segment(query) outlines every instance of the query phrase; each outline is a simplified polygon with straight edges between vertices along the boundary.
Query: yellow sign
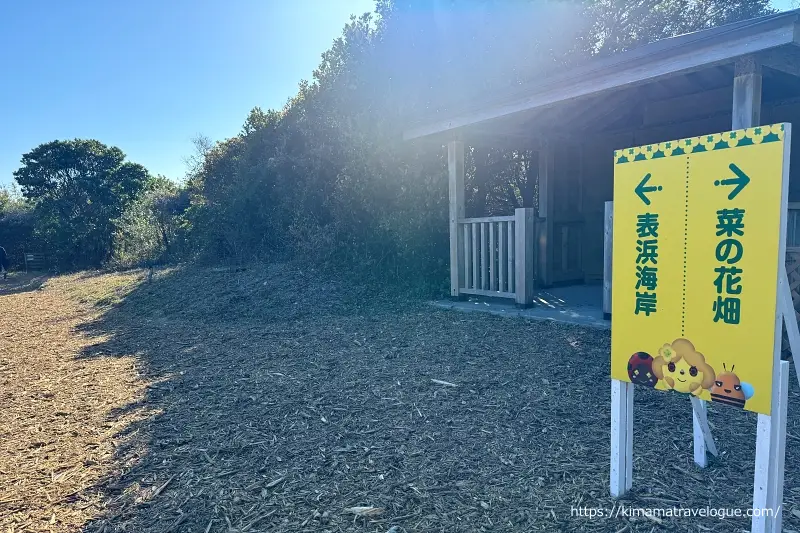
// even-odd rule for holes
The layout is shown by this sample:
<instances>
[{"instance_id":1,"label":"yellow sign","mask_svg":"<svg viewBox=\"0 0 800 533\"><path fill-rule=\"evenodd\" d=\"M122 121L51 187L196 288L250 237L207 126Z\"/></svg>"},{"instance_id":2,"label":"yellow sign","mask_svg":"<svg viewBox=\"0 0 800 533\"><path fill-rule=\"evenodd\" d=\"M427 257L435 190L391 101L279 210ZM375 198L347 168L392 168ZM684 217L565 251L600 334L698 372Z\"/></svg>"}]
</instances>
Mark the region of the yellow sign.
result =
<instances>
[{"instance_id":1,"label":"yellow sign","mask_svg":"<svg viewBox=\"0 0 800 533\"><path fill-rule=\"evenodd\" d=\"M778 275L785 252L785 231L787 203L789 124L777 124L615 151L612 288L612 378L654 388L692 394L702 399L770 415L773 371L780 342L780 321L776 321Z\"/></svg>"}]
</instances>

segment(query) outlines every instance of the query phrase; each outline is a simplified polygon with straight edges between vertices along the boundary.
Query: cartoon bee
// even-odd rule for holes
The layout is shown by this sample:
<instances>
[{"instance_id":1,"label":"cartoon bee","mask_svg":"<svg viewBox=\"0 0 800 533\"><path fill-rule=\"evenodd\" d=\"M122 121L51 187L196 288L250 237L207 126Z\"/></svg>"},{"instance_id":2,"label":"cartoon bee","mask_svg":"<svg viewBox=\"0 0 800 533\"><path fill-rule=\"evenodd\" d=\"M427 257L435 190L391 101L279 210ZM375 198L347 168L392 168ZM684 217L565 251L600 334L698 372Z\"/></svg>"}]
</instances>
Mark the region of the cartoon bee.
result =
<instances>
[{"instance_id":1,"label":"cartoon bee","mask_svg":"<svg viewBox=\"0 0 800 533\"><path fill-rule=\"evenodd\" d=\"M754 394L754 387L748 383L741 381L737 375L733 372L735 365L734 364L729 372L723 363L724 372L720 373L716 376L714 384L711 389L711 393L712 401L734 406L740 408L744 408L746 400L750 399Z\"/></svg>"},{"instance_id":2,"label":"cartoon bee","mask_svg":"<svg viewBox=\"0 0 800 533\"><path fill-rule=\"evenodd\" d=\"M663 380L668 388L683 393L690 393L698 397L704 389L710 388L714 384L715 376L715 371L710 365L706 363L704 355L696 350L693 344L688 339L680 338L669 344L663 345L653 363L653 372L658 379Z\"/></svg>"}]
</instances>

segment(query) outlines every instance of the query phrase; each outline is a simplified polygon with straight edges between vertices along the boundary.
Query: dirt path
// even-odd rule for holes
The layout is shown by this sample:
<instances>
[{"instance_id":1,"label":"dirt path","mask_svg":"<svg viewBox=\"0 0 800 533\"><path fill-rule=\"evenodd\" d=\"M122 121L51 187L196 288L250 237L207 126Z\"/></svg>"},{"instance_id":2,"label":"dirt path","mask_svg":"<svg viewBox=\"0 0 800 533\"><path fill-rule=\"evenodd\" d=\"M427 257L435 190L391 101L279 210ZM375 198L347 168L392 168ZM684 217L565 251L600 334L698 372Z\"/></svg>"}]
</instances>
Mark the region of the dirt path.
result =
<instances>
[{"instance_id":1,"label":"dirt path","mask_svg":"<svg viewBox=\"0 0 800 533\"><path fill-rule=\"evenodd\" d=\"M63 282L58 289L39 289L45 279L16 276L0 287L0 382L0 532L77 531L105 508L104 493L99 488L116 466L115 448L119 443L121 431L139 416L135 413L123 412L124 408L141 397L144 384L137 374L133 357L90 359L81 356L89 341L75 332L76 326L93 317L65 295Z\"/></svg>"},{"instance_id":2,"label":"dirt path","mask_svg":"<svg viewBox=\"0 0 800 533\"><path fill-rule=\"evenodd\" d=\"M506 531L547 532L732 532L750 529L747 517L591 518L573 515L577 508L613 508L609 494L609 335L597 330L435 309L421 302L382 296L369 287L324 281L318 273L276 266L243 271L176 269L158 272L150 284L140 272L53 278L38 291L36 281L0 293L0 390L2 395L0 461L0 532L81 531L88 533L375 532L380 533ZM643 508L746 509L751 505L756 416L711 403L709 415L721 457L701 471L692 462L691 407L685 396L643 389L636 392L634 491L624 504ZM800 531L800 393L792 382L787 442L784 529ZM352 507L375 507L370 516L354 516Z\"/></svg>"}]
</instances>

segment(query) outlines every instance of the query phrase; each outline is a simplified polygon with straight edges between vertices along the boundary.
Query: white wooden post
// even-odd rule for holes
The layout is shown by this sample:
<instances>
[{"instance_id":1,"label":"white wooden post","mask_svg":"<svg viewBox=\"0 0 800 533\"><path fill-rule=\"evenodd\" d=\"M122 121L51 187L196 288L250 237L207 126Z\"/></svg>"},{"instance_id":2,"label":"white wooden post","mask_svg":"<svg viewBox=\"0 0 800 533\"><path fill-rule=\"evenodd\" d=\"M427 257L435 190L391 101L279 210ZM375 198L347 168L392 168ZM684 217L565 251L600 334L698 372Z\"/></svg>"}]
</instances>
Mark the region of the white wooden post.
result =
<instances>
[{"instance_id":1,"label":"white wooden post","mask_svg":"<svg viewBox=\"0 0 800 533\"><path fill-rule=\"evenodd\" d=\"M516 302L519 307L529 307L533 301L534 271L534 236L535 226L534 222L535 212L533 208L516 208L515 213L515 228L514 232L515 242L514 250L515 270L515 288Z\"/></svg>"},{"instance_id":2,"label":"white wooden post","mask_svg":"<svg viewBox=\"0 0 800 533\"><path fill-rule=\"evenodd\" d=\"M633 425L634 385L631 383L627 383L626 419L625 427L626 429L626 438L625 457L626 475L625 482L626 492L631 490L633 477Z\"/></svg>"},{"instance_id":3,"label":"white wooden post","mask_svg":"<svg viewBox=\"0 0 800 533\"><path fill-rule=\"evenodd\" d=\"M507 277L508 281L508 292L515 292L515 249L514 224L509 222L507 225L507 234L506 238L507 242L507 257L508 263L507 265L508 273Z\"/></svg>"},{"instance_id":4,"label":"white wooden post","mask_svg":"<svg viewBox=\"0 0 800 533\"><path fill-rule=\"evenodd\" d=\"M785 465L785 451L788 405L788 386L790 370L788 361L780 361L780 379L777 385L777 404L773 405L772 424L772 451L773 465L772 480L768 492L768 500L774 512L772 532L781 533L782 524L783 492L784 487Z\"/></svg>"},{"instance_id":5,"label":"white wooden post","mask_svg":"<svg viewBox=\"0 0 800 533\"><path fill-rule=\"evenodd\" d=\"M612 294L613 232L613 201L606 201L604 207L604 261L603 284L603 312L605 320L610 320L611 316Z\"/></svg>"},{"instance_id":6,"label":"white wooden post","mask_svg":"<svg viewBox=\"0 0 800 533\"><path fill-rule=\"evenodd\" d=\"M488 223L489 239L489 291L497 291L497 270L496 263L497 265L496 256L496 234L499 223Z\"/></svg>"},{"instance_id":7,"label":"white wooden post","mask_svg":"<svg viewBox=\"0 0 800 533\"><path fill-rule=\"evenodd\" d=\"M780 533L782 521L783 487L784 479L786 430L788 397L789 363L782 360L778 366L778 379L773 385L772 413L770 416L758 414L753 507L760 512L753 514L751 529L752 533ZM764 510L768 510L775 515L766 514Z\"/></svg>"},{"instance_id":8,"label":"white wooden post","mask_svg":"<svg viewBox=\"0 0 800 533\"><path fill-rule=\"evenodd\" d=\"M630 383L612 379L611 384L611 464L610 489L612 497L619 498L629 491L632 486L633 438L633 406L634 386Z\"/></svg>"},{"instance_id":9,"label":"white wooden post","mask_svg":"<svg viewBox=\"0 0 800 533\"><path fill-rule=\"evenodd\" d=\"M459 221L465 217L464 158L464 143L459 141L450 141L448 145L449 199L450 252L451 296L459 297L461 288L466 286L463 277L464 268L463 264L464 256L463 234L458 231Z\"/></svg>"},{"instance_id":10,"label":"white wooden post","mask_svg":"<svg viewBox=\"0 0 800 533\"><path fill-rule=\"evenodd\" d=\"M757 434L756 466L753 508L768 508L774 510L775 516L752 517L752 532L769 532L780 533L782 528L783 490L785 467L785 448L788 402L789 361L781 361L778 382L774 387L774 392L771 416L762 418L759 414ZM792 354L800 354L800 335L790 288L789 279L783 263L780 269L780 275L783 283L779 284L778 303L782 316L783 323L786 328ZM798 382L800 384L800 368L795 364ZM762 457L766 450L770 453L768 458ZM765 442L768 436L769 442Z\"/></svg>"},{"instance_id":11,"label":"white wooden post","mask_svg":"<svg viewBox=\"0 0 800 533\"><path fill-rule=\"evenodd\" d=\"M480 258L481 272L480 276L481 280L481 289L485 291L489 289L488 282L488 254L487 235L487 231L489 224L483 221L480 225L481 229L480 236L481 247Z\"/></svg>"},{"instance_id":12,"label":"white wooden post","mask_svg":"<svg viewBox=\"0 0 800 533\"><path fill-rule=\"evenodd\" d=\"M478 236L480 223L471 223L472 251L472 288L476 289L480 289L479 283L480 273Z\"/></svg>"},{"instance_id":13,"label":"white wooden post","mask_svg":"<svg viewBox=\"0 0 800 533\"><path fill-rule=\"evenodd\" d=\"M536 235L537 252L536 281L539 286L549 286L552 282L553 267L554 189L553 183L554 163L554 150L549 146L543 146L539 153L538 192L538 216L536 225L537 237Z\"/></svg>"},{"instance_id":14,"label":"white wooden post","mask_svg":"<svg viewBox=\"0 0 800 533\"><path fill-rule=\"evenodd\" d=\"M782 341L782 326L786 325L788 333L792 320L796 331L797 326L790 294L787 302L788 276L785 269L785 261L779 267L777 286L777 302L773 356L775 362L773 370L773 384L770 415L758 414L754 483L753 508L759 511L769 510L777 513L782 505L785 455L785 438L788 395L788 379L789 373L788 362L780 361ZM772 516L761 513L754 513L751 528L752 533L780 533L781 515ZM789 333L791 351L798 349L795 335ZM781 242L785 243L785 223L781 230ZM785 252L785 246L781 246L781 252ZM785 154L787 161L789 156ZM792 347L793 338L795 343Z\"/></svg>"},{"instance_id":15,"label":"white wooden post","mask_svg":"<svg viewBox=\"0 0 800 533\"><path fill-rule=\"evenodd\" d=\"M759 414L757 423L754 483L753 509L765 510L769 505L768 497L770 478L770 464L769 464L771 421L768 415ZM751 529L752 533L765 533L769 532L767 516L752 516Z\"/></svg>"},{"instance_id":16,"label":"white wooden post","mask_svg":"<svg viewBox=\"0 0 800 533\"><path fill-rule=\"evenodd\" d=\"M708 422L707 417L707 403L694 396L690 396L693 409L693 419L694 457L695 463L702 468L707 467L707 456L706 451L710 452L712 455L717 456L718 454ZM696 442L699 438L702 442Z\"/></svg>"},{"instance_id":17,"label":"white wooden post","mask_svg":"<svg viewBox=\"0 0 800 533\"><path fill-rule=\"evenodd\" d=\"M460 224L463 228L463 233L462 237L463 241L463 257L462 259L464 267L463 274L463 288L476 288L478 287L471 287L470 282L472 278L472 272L471 268L472 264L471 258L472 254L476 253L475 251L470 249L472 224Z\"/></svg>"},{"instance_id":18,"label":"white wooden post","mask_svg":"<svg viewBox=\"0 0 800 533\"><path fill-rule=\"evenodd\" d=\"M500 222L497 229L498 233L498 241L499 249L497 265L498 265L498 289L502 292L511 292L507 286L506 282L507 266L507 249L506 226L510 224L509 222Z\"/></svg>"}]
</instances>

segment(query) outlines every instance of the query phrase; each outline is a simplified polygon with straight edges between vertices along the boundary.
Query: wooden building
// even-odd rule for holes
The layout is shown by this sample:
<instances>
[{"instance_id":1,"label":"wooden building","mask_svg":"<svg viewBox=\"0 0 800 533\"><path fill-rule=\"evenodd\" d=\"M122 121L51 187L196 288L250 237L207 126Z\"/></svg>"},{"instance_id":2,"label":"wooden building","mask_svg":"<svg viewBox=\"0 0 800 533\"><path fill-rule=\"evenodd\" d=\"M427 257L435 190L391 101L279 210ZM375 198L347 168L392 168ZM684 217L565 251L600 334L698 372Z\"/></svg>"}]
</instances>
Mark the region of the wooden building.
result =
<instances>
[{"instance_id":1,"label":"wooden building","mask_svg":"<svg viewBox=\"0 0 800 533\"><path fill-rule=\"evenodd\" d=\"M613 150L777 122L800 124L800 10L753 19L660 41L630 51L603 58L514 89L513 93L473 102L469 111L419 124L405 132L404 138L448 144L450 187L451 295L476 294L515 298L518 304L530 305L534 288L559 284L600 282L609 271L604 260L605 203L613 200ZM502 217L464 219L464 145L539 150L539 206ZM792 151L789 202L800 202L800 148ZM796 205L790 204L788 243L791 251L800 245Z\"/></svg>"}]
</instances>

